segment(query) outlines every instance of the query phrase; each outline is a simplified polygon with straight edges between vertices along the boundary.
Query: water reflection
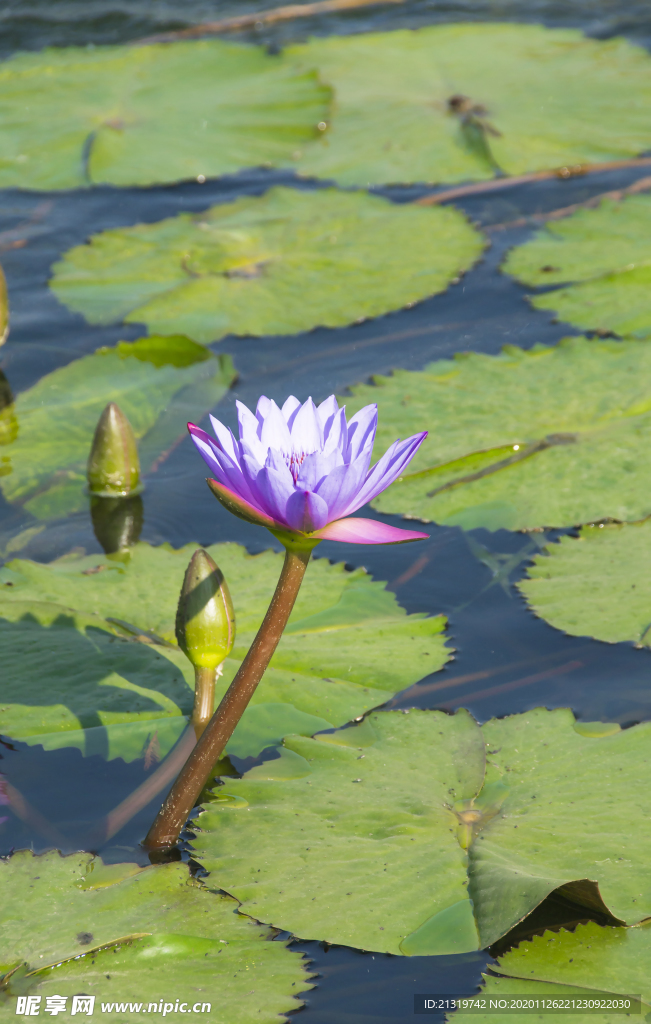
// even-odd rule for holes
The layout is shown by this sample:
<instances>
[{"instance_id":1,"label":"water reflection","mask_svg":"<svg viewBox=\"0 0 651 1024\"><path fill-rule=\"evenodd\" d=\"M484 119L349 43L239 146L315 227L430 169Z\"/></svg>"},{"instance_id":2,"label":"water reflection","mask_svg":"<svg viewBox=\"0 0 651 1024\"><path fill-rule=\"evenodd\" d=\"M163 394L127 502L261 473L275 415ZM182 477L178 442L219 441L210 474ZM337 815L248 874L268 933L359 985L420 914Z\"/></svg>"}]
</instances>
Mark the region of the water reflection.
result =
<instances>
[{"instance_id":1,"label":"water reflection","mask_svg":"<svg viewBox=\"0 0 651 1024\"><path fill-rule=\"evenodd\" d=\"M124 498L116 498L92 496L90 500L90 512L94 534L105 553L109 555L125 552L140 539L144 520L144 511L142 498L140 494Z\"/></svg>"}]
</instances>

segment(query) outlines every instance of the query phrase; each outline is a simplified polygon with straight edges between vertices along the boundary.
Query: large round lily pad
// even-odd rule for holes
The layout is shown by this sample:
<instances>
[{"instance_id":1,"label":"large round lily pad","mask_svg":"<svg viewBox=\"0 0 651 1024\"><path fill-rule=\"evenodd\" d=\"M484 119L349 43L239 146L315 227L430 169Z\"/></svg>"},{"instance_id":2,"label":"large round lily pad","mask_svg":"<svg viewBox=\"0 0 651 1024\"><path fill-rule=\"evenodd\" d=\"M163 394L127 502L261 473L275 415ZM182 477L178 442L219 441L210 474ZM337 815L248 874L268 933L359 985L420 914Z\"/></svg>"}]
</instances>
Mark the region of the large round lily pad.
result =
<instances>
[{"instance_id":1,"label":"large round lily pad","mask_svg":"<svg viewBox=\"0 0 651 1024\"><path fill-rule=\"evenodd\" d=\"M134 759L154 740L157 753L162 756L177 739L192 704L193 670L174 642L174 616L184 573L196 544L175 551L167 545L156 548L143 543L134 548L128 565L102 556L71 555L48 565L16 559L0 570L0 656L5 668L0 716L0 732L21 739L32 737L49 748L71 744L87 752ZM340 725L389 699L393 694L443 666L451 654L445 643L445 618L406 613L383 583L373 581L363 569L352 572L319 558L311 563L284 637L228 750L239 756L255 755L290 732L308 733ZM216 688L218 699L231 681L262 620L281 571L282 555L269 551L252 557L237 544L218 544L207 549L223 570L233 597L237 626L235 645Z\"/></svg>"},{"instance_id":2,"label":"large round lily pad","mask_svg":"<svg viewBox=\"0 0 651 1024\"><path fill-rule=\"evenodd\" d=\"M208 885L234 894L252 916L305 937L409 955L453 953L491 945L531 913L549 894L558 889L574 903L633 926L651 915L651 893L646 850L651 837L649 722L623 731L617 725L576 723L569 710L538 710L478 726L465 711L452 716L430 711L374 712L362 724L310 739L286 736L280 755L217 789L200 817L194 852L210 872Z\"/></svg>"},{"instance_id":3,"label":"large round lily pad","mask_svg":"<svg viewBox=\"0 0 651 1024\"><path fill-rule=\"evenodd\" d=\"M33 387L19 394L12 409L18 428L1 441L0 486L7 501L21 505L38 518L58 517L86 506L86 465L97 421L107 403L116 401L130 421L138 440L142 472L146 472L163 459L185 433L188 417L202 415L214 407L227 391L236 375L229 356L214 357L209 350L184 336L145 337L133 343L123 342L112 348L104 348L43 376Z\"/></svg>"},{"instance_id":4,"label":"large round lily pad","mask_svg":"<svg viewBox=\"0 0 651 1024\"><path fill-rule=\"evenodd\" d=\"M320 80L334 88L335 106L331 125L319 140L298 149L295 162L300 173L336 179L343 184L369 185L390 182L435 182L491 178L498 169L509 174L632 156L651 147L651 129L646 112L651 98L651 60L645 50L619 39L599 43L573 30L552 30L532 24L454 24L419 29L311 40L308 44L289 48L287 55L299 70L317 69Z\"/></svg>"},{"instance_id":5,"label":"large round lily pad","mask_svg":"<svg viewBox=\"0 0 651 1024\"><path fill-rule=\"evenodd\" d=\"M151 1002L184 1002L212 1024L251 1024L262 1021L275 1024L283 1014L300 1007L299 993L311 987L299 954L292 952L267 929L238 914L235 900L211 893L190 876L186 865L170 864L141 869L135 864L105 865L89 852L63 857L55 852L36 857L24 850L0 862L3 928L0 937L0 1020L15 1020L18 995L40 997L40 1013L44 1014L49 996L66 997L65 1017L71 1013L74 995L95 996L94 1015L109 1013L113 1021L138 1021Z\"/></svg>"},{"instance_id":6,"label":"large round lily pad","mask_svg":"<svg viewBox=\"0 0 651 1024\"><path fill-rule=\"evenodd\" d=\"M480 731L466 711L450 717L440 712L411 712L408 717L401 714L374 714L361 725L311 739L287 738L282 757L250 770L241 781L229 780L200 817L195 853L211 873L207 884L226 889L242 902L244 910L260 920L270 921L301 936L386 952L427 954L470 951L480 946L467 893L466 854L457 841L454 802L472 799L481 787L484 770L484 747Z\"/></svg>"},{"instance_id":7,"label":"large round lily pad","mask_svg":"<svg viewBox=\"0 0 651 1024\"><path fill-rule=\"evenodd\" d=\"M643 339L651 338L651 196L633 196L620 201L604 200L597 209L581 210L564 220L550 223L529 241L511 252L503 267L525 284L536 286L562 284L567 286L533 296L531 301L536 308L556 311L559 319L584 329Z\"/></svg>"},{"instance_id":8,"label":"large round lily pad","mask_svg":"<svg viewBox=\"0 0 651 1024\"><path fill-rule=\"evenodd\" d=\"M608 524L584 527L577 538L564 537L557 543L548 545L529 568L528 578L517 584L534 612L555 627L573 635L588 635L607 642L629 641L641 646L651 646L651 521L622 525Z\"/></svg>"},{"instance_id":9,"label":"large round lily pad","mask_svg":"<svg viewBox=\"0 0 651 1024\"><path fill-rule=\"evenodd\" d=\"M479 256L484 242L460 212L450 208L429 209L393 204L377 196L331 190L303 191L276 186L260 198L244 197L197 214L183 214L160 222L110 230L92 237L89 244L72 248L55 267L51 285L58 299L93 323L103 324L123 320L147 324L151 332L181 332L205 344L231 333L239 335L290 334L320 326L339 327L361 318L377 316L440 292Z\"/></svg>"},{"instance_id":10,"label":"large round lily pad","mask_svg":"<svg viewBox=\"0 0 651 1024\"><path fill-rule=\"evenodd\" d=\"M651 496L646 482L651 475L651 347L639 342L590 341L571 337L552 348L537 346L529 351L507 346L498 357L472 353L430 364L423 372L396 371L391 377L375 378L373 386L355 386L349 408L357 409L370 402L377 402L380 410L376 452L383 451L394 438L428 428L429 436L405 474L372 504L381 511L473 529L565 527L607 518L635 521L651 513Z\"/></svg>"},{"instance_id":11,"label":"large round lily pad","mask_svg":"<svg viewBox=\"0 0 651 1024\"><path fill-rule=\"evenodd\" d=\"M71 189L90 184L141 185L232 173L243 167L287 162L297 146L318 135L317 125L327 116L329 93L312 72L298 73L281 57L268 55L262 48L210 40L169 45L50 49L34 54L18 54L0 66L0 188Z\"/></svg>"}]
</instances>

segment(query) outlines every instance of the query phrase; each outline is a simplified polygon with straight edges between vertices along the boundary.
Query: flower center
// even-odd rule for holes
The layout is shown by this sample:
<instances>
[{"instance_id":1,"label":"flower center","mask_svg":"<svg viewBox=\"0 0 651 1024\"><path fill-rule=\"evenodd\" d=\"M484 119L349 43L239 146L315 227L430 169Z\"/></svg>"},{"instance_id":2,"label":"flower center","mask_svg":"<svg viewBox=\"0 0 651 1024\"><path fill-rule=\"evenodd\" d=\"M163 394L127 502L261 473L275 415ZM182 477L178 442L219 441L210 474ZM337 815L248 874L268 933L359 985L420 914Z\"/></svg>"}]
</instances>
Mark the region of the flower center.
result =
<instances>
[{"instance_id":1,"label":"flower center","mask_svg":"<svg viewBox=\"0 0 651 1024\"><path fill-rule=\"evenodd\" d=\"M308 452L301 452L293 451L290 453L283 452L282 454L291 473L295 484L296 483L300 468Z\"/></svg>"}]
</instances>

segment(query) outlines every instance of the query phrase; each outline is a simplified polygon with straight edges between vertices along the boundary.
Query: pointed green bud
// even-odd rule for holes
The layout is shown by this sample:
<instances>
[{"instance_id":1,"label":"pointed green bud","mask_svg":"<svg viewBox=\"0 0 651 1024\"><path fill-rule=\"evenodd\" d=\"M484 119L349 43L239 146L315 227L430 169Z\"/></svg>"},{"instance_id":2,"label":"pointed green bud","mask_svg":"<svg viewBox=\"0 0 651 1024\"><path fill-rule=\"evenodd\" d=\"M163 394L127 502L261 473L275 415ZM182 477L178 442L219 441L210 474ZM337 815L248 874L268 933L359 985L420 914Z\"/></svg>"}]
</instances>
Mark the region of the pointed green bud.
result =
<instances>
[{"instance_id":1,"label":"pointed green bud","mask_svg":"<svg viewBox=\"0 0 651 1024\"><path fill-rule=\"evenodd\" d=\"M90 494L105 497L125 497L140 490L140 470L136 439L132 428L127 418L115 403L110 403L103 411L96 428L87 468L87 476Z\"/></svg>"},{"instance_id":2,"label":"pointed green bud","mask_svg":"<svg viewBox=\"0 0 651 1024\"><path fill-rule=\"evenodd\" d=\"M214 561L204 549L198 549L193 555L185 574L176 617L176 637L179 645L195 668L216 669L231 651L235 636L235 617L229 590L222 573Z\"/></svg>"},{"instance_id":3,"label":"pointed green bud","mask_svg":"<svg viewBox=\"0 0 651 1024\"><path fill-rule=\"evenodd\" d=\"M8 293L5 275L0 265L0 345L4 344L9 332L9 312Z\"/></svg>"}]
</instances>

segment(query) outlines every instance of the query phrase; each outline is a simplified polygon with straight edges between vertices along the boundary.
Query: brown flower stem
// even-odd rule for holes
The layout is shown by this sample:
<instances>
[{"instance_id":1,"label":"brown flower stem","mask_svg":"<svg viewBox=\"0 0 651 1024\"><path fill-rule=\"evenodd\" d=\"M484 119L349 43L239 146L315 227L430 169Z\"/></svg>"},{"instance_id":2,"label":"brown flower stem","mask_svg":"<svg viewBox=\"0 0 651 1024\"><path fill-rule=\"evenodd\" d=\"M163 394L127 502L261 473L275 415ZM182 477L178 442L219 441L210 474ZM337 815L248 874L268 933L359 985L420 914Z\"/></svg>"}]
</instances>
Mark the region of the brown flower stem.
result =
<instances>
[{"instance_id":1,"label":"brown flower stem","mask_svg":"<svg viewBox=\"0 0 651 1024\"><path fill-rule=\"evenodd\" d=\"M294 540L283 538L286 549L285 560L275 592L262 624L239 670L204 732L189 756L148 833L143 845L153 851L169 849L176 843L183 827L245 710L277 647L294 605L313 548L319 541Z\"/></svg>"},{"instance_id":2,"label":"brown flower stem","mask_svg":"<svg viewBox=\"0 0 651 1024\"><path fill-rule=\"evenodd\" d=\"M195 666L195 691L194 704L191 723L195 731L197 740L201 737L213 714L215 691L216 672L215 668L210 668Z\"/></svg>"}]
</instances>

